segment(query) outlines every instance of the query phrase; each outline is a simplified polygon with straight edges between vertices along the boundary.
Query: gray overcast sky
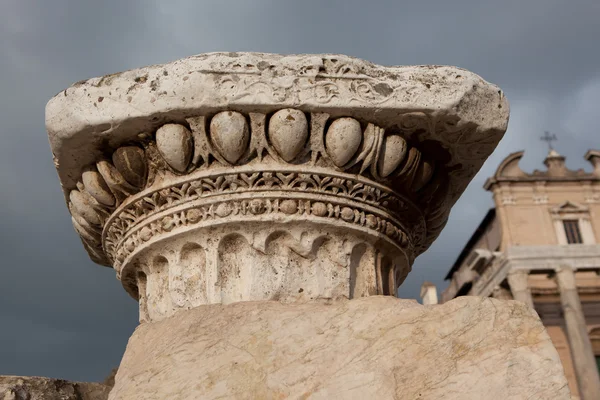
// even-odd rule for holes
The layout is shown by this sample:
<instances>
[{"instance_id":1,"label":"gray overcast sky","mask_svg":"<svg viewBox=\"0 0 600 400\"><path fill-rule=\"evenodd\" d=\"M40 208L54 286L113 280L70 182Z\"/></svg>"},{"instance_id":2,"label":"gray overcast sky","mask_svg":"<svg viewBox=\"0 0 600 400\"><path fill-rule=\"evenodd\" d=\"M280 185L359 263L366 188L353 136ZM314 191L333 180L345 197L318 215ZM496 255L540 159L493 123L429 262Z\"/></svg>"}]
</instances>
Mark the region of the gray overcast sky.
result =
<instances>
[{"instance_id":1,"label":"gray overcast sky","mask_svg":"<svg viewBox=\"0 0 600 400\"><path fill-rule=\"evenodd\" d=\"M444 275L492 203L490 194L481 189L484 181L509 152L525 149L524 170L539 168L547 150L538 139L546 129L559 135L558 150L566 156L569 167L590 169L582 159L586 149L600 146L597 124L600 111L600 0L411 1L245 0L236 1L82 0L0 0L0 374L39 375L76 380L102 380L119 362L128 338L137 324L137 303L127 296L112 270L91 263L71 225L52 160L44 127L44 105L51 96L79 80L210 51L255 51L281 53L344 53L384 65L441 64L461 66L502 87L512 105L508 133L453 210L448 225L435 244L416 263L399 293L404 297L417 297L421 282L431 280L441 289L445 288Z\"/></svg>"}]
</instances>

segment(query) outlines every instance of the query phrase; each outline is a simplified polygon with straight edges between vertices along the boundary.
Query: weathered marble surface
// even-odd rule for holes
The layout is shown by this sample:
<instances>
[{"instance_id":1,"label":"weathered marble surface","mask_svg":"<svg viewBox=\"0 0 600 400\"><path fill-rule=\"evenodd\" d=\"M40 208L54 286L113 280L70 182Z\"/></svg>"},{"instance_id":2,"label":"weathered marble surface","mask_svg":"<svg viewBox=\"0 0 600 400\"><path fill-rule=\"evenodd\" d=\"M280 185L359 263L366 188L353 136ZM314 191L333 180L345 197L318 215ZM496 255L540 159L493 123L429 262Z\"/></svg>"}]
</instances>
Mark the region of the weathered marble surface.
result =
<instances>
[{"instance_id":1,"label":"weathered marble surface","mask_svg":"<svg viewBox=\"0 0 600 400\"><path fill-rule=\"evenodd\" d=\"M82 382L74 382L56 379L41 377L7 376L0 376L0 400L106 400L111 387L100 383Z\"/></svg>"},{"instance_id":2,"label":"weathered marble surface","mask_svg":"<svg viewBox=\"0 0 600 400\"><path fill-rule=\"evenodd\" d=\"M246 302L227 305L210 305L176 313L173 317L160 322L141 324L129 341L110 399L300 399L537 399L569 399L570 395L558 355L537 315L522 303L472 297L462 297L441 305L422 306L413 301L375 296L356 300L325 303L283 304L276 302Z\"/></svg>"}]
</instances>

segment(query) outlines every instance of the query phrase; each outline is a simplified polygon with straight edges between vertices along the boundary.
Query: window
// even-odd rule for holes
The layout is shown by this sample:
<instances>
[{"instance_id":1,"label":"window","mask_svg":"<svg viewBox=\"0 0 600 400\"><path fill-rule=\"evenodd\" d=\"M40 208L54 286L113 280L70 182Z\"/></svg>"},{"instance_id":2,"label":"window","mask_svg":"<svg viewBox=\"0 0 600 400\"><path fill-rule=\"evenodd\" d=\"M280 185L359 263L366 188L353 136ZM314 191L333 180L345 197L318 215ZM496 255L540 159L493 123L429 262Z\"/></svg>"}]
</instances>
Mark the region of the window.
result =
<instances>
[{"instance_id":1,"label":"window","mask_svg":"<svg viewBox=\"0 0 600 400\"><path fill-rule=\"evenodd\" d=\"M566 219L563 220L563 224L568 244L579 244L583 243L582 238L581 232L580 232L578 220Z\"/></svg>"},{"instance_id":2,"label":"window","mask_svg":"<svg viewBox=\"0 0 600 400\"><path fill-rule=\"evenodd\" d=\"M593 227L591 226L589 207L568 201L550 209L553 221L558 245L580 244L584 244L588 245L597 243L595 237Z\"/></svg>"}]
</instances>

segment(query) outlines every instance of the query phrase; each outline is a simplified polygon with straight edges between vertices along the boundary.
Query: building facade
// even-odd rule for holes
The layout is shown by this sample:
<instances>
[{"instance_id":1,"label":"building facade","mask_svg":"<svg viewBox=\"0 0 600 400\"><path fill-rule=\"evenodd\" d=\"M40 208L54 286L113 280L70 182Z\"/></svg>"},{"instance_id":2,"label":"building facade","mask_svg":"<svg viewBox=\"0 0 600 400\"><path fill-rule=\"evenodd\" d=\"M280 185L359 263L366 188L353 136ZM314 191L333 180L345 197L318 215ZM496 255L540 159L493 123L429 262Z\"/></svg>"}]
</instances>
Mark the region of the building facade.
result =
<instances>
[{"instance_id":1,"label":"building facade","mask_svg":"<svg viewBox=\"0 0 600 400\"><path fill-rule=\"evenodd\" d=\"M450 283L440 296L442 302L461 296L470 295L519 300L533 307L539 315L560 355L572 394L583 399L600 399L600 381L598 371L600 367L600 151L589 150L584 157L595 167L591 173L582 170L572 171L566 167L564 157L551 149L544 162L548 170L526 173L518 166L524 152L511 153L500 165L493 176L486 181L484 188L493 194L495 207L488 212L460 254L446 277Z\"/></svg>"}]
</instances>

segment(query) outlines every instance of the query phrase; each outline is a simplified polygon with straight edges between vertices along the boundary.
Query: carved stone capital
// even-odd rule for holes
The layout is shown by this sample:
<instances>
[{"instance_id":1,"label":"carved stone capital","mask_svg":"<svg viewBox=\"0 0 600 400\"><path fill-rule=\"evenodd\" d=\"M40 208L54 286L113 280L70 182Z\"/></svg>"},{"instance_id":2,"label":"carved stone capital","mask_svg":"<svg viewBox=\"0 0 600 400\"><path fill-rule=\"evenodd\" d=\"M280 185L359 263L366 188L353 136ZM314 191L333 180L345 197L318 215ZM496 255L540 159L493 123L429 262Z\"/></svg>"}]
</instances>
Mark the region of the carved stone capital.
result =
<instances>
[{"instance_id":1,"label":"carved stone capital","mask_svg":"<svg viewBox=\"0 0 600 400\"><path fill-rule=\"evenodd\" d=\"M246 53L215 53L79 82L56 96L46 106L46 124L55 161L75 227L94 262L113 267L129 293L140 301L142 319L158 320L178 309L210 303L276 299L288 301L322 297L354 297L382 294L394 295L416 257L432 243L443 228L451 207L505 132L509 107L501 91L472 73L452 67L382 67L341 55L289 56Z\"/></svg>"}]
</instances>

